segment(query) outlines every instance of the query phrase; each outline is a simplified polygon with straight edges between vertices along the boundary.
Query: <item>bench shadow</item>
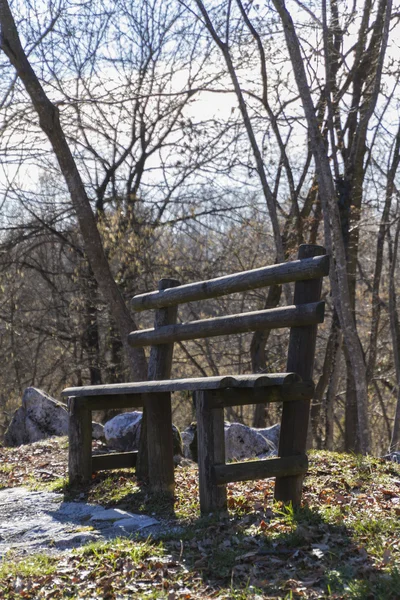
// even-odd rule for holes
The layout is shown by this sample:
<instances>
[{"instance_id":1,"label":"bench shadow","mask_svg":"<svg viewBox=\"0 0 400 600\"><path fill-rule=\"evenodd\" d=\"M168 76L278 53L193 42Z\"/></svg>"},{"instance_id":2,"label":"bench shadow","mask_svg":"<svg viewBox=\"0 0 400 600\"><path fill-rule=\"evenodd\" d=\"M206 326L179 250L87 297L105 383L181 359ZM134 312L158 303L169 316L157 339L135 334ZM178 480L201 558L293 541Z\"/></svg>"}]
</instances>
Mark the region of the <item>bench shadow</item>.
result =
<instances>
[{"instance_id":1,"label":"bench shadow","mask_svg":"<svg viewBox=\"0 0 400 600\"><path fill-rule=\"evenodd\" d=\"M103 507L112 506L129 512L149 515L169 523L162 533L154 533L154 537L163 541L168 552L189 571L193 571L210 590L222 587L232 589L232 598L250 598L252 592L277 598L350 598L366 600L388 600L400 598L400 571L388 562L377 567L365 547L369 540L362 541L343 523L337 524L338 519L306 506L296 511L277 506L258 511L228 513L182 518L174 509L174 500L164 494L151 493L145 482L137 482L133 472L99 472L90 487L79 491L89 500L89 490L93 497L93 487L99 485L104 494L104 481L112 488L130 479L135 487L131 492L127 487L117 500L113 497L102 501ZM340 513L340 507L332 506L331 510ZM149 527L148 534L153 537L153 530ZM385 567L391 567L391 572L385 572Z\"/></svg>"},{"instance_id":2,"label":"bench shadow","mask_svg":"<svg viewBox=\"0 0 400 600\"><path fill-rule=\"evenodd\" d=\"M221 580L235 592L259 593L281 598L358 598L363 600L400 599L400 571L395 568L389 574L376 566L364 546L356 541L351 531L344 525L334 525L315 510L306 507L295 511L283 509L279 512L267 510L270 519L248 514L241 517L230 516L199 518L192 526L196 536L197 552L180 552L187 569L199 570L204 585L213 587L217 580L221 586ZM192 537L189 533L187 540L190 547Z\"/></svg>"},{"instance_id":3,"label":"bench shadow","mask_svg":"<svg viewBox=\"0 0 400 600\"><path fill-rule=\"evenodd\" d=\"M90 484L73 488L68 485L64 493L64 499L68 501L80 498L83 502L97 503L106 508L112 507L139 514L153 515L157 519L176 519L174 504L175 500L173 496L162 492L156 493L150 490L147 481L138 480L133 470L127 469L125 470L99 471L93 478ZM96 488L99 488L99 496L97 499ZM131 484L132 490L127 489L127 485Z\"/></svg>"}]
</instances>

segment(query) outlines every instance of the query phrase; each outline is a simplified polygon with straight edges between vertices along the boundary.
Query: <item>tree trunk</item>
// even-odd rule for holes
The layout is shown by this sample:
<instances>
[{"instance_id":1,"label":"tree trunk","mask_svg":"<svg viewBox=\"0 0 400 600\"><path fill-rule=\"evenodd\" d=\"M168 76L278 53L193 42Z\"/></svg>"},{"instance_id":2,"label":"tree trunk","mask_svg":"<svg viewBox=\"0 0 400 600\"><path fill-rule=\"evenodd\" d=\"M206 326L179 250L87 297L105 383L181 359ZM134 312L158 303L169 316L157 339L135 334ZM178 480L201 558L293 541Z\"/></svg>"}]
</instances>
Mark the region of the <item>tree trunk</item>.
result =
<instances>
[{"instance_id":1,"label":"tree trunk","mask_svg":"<svg viewBox=\"0 0 400 600\"><path fill-rule=\"evenodd\" d=\"M303 105L308 125L310 148L314 157L319 186L320 197L323 205L325 237L327 248L333 259L330 275L332 293L336 310L338 314L346 345L348 349L356 382L358 414L358 422L362 453L370 452L371 444L368 411L368 399L365 364L361 344L357 331L353 313L346 266L346 256L342 234L337 203L337 198L325 140L323 138L318 124L302 57L298 38L290 15L286 8L283 0L273 0L282 22L296 82Z\"/></svg>"},{"instance_id":2,"label":"tree trunk","mask_svg":"<svg viewBox=\"0 0 400 600\"><path fill-rule=\"evenodd\" d=\"M400 161L400 126L399 128L396 137L392 160L387 178L384 208L381 217L378 233L374 274L372 292L372 309L369 346L369 355L367 371L368 382L372 380L376 362L378 334L381 308L380 290L380 286L383 263L384 245L385 240L389 226L389 219L394 189L394 180Z\"/></svg>"},{"instance_id":3,"label":"tree trunk","mask_svg":"<svg viewBox=\"0 0 400 600\"><path fill-rule=\"evenodd\" d=\"M267 329L254 332L251 343L250 350L252 369L252 373L259 373L267 370L267 365L266 360L265 349L269 336L271 330ZM255 406L253 418L253 427L259 428L266 427L267 423L266 418L267 403L260 403ZM283 286L274 285L269 288L267 297L264 308L275 308L279 303Z\"/></svg>"},{"instance_id":4,"label":"tree trunk","mask_svg":"<svg viewBox=\"0 0 400 600\"><path fill-rule=\"evenodd\" d=\"M400 451L400 324L397 306L397 297L395 283L395 275L400 233L400 219L398 217L394 240L389 240L389 262L390 266L389 285L389 311L391 328L393 351L396 376L397 392L397 398L391 442L389 452Z\"/></svg>"},{"instance_id":5,"label":"tree trunk","mask_svg":"<svg viewBox=\"0 0 400 600\"><path fill-rule=\"evenodd\" d=\"M97 283L89 266L86 274L85 289L85 305L84 328L82 336L82 345L87 355L90 380L90 385L98 385L102 383L102 377L100 363L100 355L99 332L97 316Z\"/></svg>"},{"instance_id":6,"label":"tree trunk","mask_svg":"<svg viewBox=\"0 0 400 600\"><path fill-rule=\"evenodd\" d=\"M334 362L334 368L330 380L327 392L325 403L325 449L332 451L334 448L334 442L335 402L340 372L341 352L341 343L337 346L336 355Z\"/></svg>"},{"instance_id":7,"label":"tree trunk","mask_svg":"<svg viewBox=\"0 0 400 600\"><path fill-rule=\"evenodd\" d=\"M93 212L80 175L60 123L58 108L49 100L32 68L22 47L14 21L7 0L0 0L0 22L1 30L0 47L5 53L16 70L27 92L38 115L40 126L50 142L67 185L83 239L86 254L100 289L108 304L111 313L117 325L121 339L130 367L132 378L136 380L146 379L146 362L143 349L132 349L128 343L128 335L136 326L115 282L105 255Z\"/></svg>"},{"instance_id":8,"label":"tree trunk","mask_svg":"<svg viewBox=\"0 0 400 600\"><path fill-rule=\"evenodd\" d=\"M311 421L313 436L317 443L317 448L322 448L322 435L320 431L324 429L321 425L321 418L323 399L324 393L332 378L335 370L337 354L342 342L342 335L340 329L340 324L335 310L332 319L331 329L326 347L323 368L316 387L314 397L311 408Z\"/></svg>"}]
</instances>

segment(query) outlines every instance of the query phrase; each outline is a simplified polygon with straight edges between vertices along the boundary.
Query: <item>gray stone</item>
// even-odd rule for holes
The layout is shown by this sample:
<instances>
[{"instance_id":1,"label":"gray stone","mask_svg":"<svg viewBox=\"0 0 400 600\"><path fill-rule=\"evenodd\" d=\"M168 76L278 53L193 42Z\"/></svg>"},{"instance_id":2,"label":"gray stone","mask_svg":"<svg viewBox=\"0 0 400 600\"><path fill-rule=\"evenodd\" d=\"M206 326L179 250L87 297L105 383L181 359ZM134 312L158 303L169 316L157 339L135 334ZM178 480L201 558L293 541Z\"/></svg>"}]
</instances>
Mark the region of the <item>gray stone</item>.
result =
<instances>
[{"instance_id":1,"label":"gray stone","mask_svg":"<svg viewBox=\"0 0 400 600\"><path fill-rule=\"evenodd\" d=\"M382 457L383 459L395 462L400 464L400 452L398 451L394 451Z\"/></svg>"},{"instance_id":2,"label":"gray stone","mask_svg":"<svg viewBox=\"0 0 400 600\"><path fill-rule=\"evenodd\" d=\"M137 411L132 412L128 412L117 415L107 422L104 427L104 434L108 446L116 450L124 451L137 450L139 446L140 434L140 428L142 417L142 413Z\"/></svg>"},{"instance_id":3,"label":"gray stone","mask_svg":"<svg viewBox=\"0 0 400 600\"><path fill-rule=\"evenodd\" d=\"M238 423L233 423L229 424L225 424L225 448L226 460L240 460L259 457L264 458L276 454L276 447L266 438L254 428Z\"/></svg>"},{"instance_id":4,"label":"gray stone","mask_svg":"<svg viewBox=\"0 0 400 600\"><path fill-rule=\"evenodd\" d=\"M185 430L181 432L181 436L183 445L183 455L186 459L195 460L197 461L197 423L191 423L189 427Z\"/></svg>"},{"instance_id":5,"label":"gray stone","mask_svg":"<svg viewBox=\"0 0 400 600\"><path fill-rule=\"evenodd\" d=\"M92 438L98 440L102 439L103 441L105 437L104 434L104 427L101 423L93 422L92 423Z\"/></svg>"},{"instance_id":6,"label":"gray stone","mask_svg":"<svg viewBox=\"0 0 400 600\"><path fill-rule=\"evenodd\" d=\"M157 520L146 515L136 515L120 509L106 509L100 506L79 502L64 502L62 494L40 491L33 491L19 487L0 491L0 558L4 557L8 551L12 550L18 553L29 554L39 552L54 553L83 545L89 542L132 534L160 524Z\"/></svg>"},{"instance_id":7,"label":"gray stone","mask_svg":"<svg viewBox=\"0 0 400 600\"><path fill-rule=\"evenodd\" d=\"M280 429L280 423L279 423L267 428L255 428L255 430L265 438L271 442L274 446L277 449L279 445Z\"/></svg>"},{"instance_id":8,"label":"gray stone","mask_svg":"<svg viewBox=\"0 0 400 600\"><path fill-rule=\"evenodd\" d=\"M225 450L226 460L240 460L252 458L262 458L277 455L277 448L279 443L280 425L278 424L268 428L258 429L243 425L239 423L231 423L225 422L224 430L225 432ZM188 428L181 433L183 444L183 457L197 462L197 423L192 423Z\"/></svg>"},{"instance_id":9,"label":"gray stone","mask_svg":"<svg viewBox=\"0 0 400 600\"><path fill-rule=\"evenodd\" d=\"M68 413L65 405L50 396L44 392L33 387L27 387L24 392L21 407L15 411L13 417L4 437L4 445L13 447L34 442L54 436L64 436L68 435ZM98 439L104 437L103 430L103 426L97 423L93 423L93 438Z\"/></svg>"},{"instance_id":10,"label":"gray stone","mask_svg":"<svg viewBox=\"0 0 400 600\"><path fill-rule=\"evenodd\" d=\"M138 450L139 446L142 417L142 412L136 411L122 413L116 416L106 423L104 427L104 433L107 444L110 448L124 452ZM177 427L173 424L173 439L174 455L182 455L183 451L181 435Z\"/></svg>"}]
</instances>

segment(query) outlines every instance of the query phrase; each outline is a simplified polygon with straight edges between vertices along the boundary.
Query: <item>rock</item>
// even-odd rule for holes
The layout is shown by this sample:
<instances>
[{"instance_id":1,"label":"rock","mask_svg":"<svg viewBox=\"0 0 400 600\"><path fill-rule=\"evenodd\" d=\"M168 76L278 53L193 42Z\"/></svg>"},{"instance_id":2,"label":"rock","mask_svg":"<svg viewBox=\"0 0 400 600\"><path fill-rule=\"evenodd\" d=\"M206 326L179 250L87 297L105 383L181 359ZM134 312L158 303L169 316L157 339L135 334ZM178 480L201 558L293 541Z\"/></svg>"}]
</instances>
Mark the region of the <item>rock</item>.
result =
<instances>
[{"instance_id":1,"label":"rock","mask_svg":"<svg viewBox=\"0 0 400 600\"><path fill-rule=\"evenodd\" d=\"M63 494L43 491L34 491L21 487L0 490L0 560L11 552L26 555L42 552L50 554L57 554L61 551L84 545L89 542L99 541L119 537L126 537L143 532L147 538L149 531L155 532L160 526L159 521L147 515L135 514L119 509L107 509L99 505L94 505L76 501L70 502L64 500Z\"/></svg>"},{"instance_id":2,"label":"rock","mask_svg":"<svg viewBox=\"0 0 400 600\"><path fill-rule=\"evenodd\" d=\"M139 446L142 416L142 412L136 411L119 414L104 425L104 433L107 444L110 448L121 451L129 451L138 450ZM183 455L182 441L180 433L177 427L173 424L173 445L174 455Z\"/></svg>"},{"instance_id":3,"label":"rock","mask_svg":"<svg viewBox=\"0 0 400 600\"><path fill-rule=\"evenodd\" d=\"M104 439L105 438L104 431L104 426L101 424L96 422L92 422L92 438L96 440Z\"/></svg>"},{"instance_id":4,"label":"rock","mask_svg":"<svg viewBox=\"0 0 400 600\"><path fill-rule=\"evenodd\" d=\"M4 445L13 447L34 442L54 436L64 436L68 435L68 414L65 405L51 397L44 392L33 387L29 387L25 389L22 400L22 406L14 412L13 417L4 437ZM93 437L96 439L103 437L103 426L97 423L93 423Z\"/></svg>"},{"instance_id":5,"label":"rock","mask_svg":"<svg viewBox=\"0 0 400 600\"><path fill-rule=\"evenodd\" d=\"M277 448L279 441L280 425L278 424L268 428L258 429L254 428L238 423L226 423L224 428L225 434L225 447L226 461L235 460L241 460L251 458L263 458L277 455ZM197 423L192 423L181 435L183 443L183 457L197 462Z\"/></svg>"},{"instance_id":6,"label":"rock","mask_svg":"<svg viewBox=\"0 0 400 600\"><path fill-rule=\"evenodd\" d=\"M107 445L115 450L126 451L138 449L140 437L140 426L142 417L142 413L137 411L120 414L108 421L104 426L104 433Z\"/></svg>"},{"instance_id":7,"label":"rock","mask_svg":"<svg viewBox=\"0 0 400 600\"><path fill-rule=\"evenodd\" d=\"M400 452L396 451L394 451L382 457L383 459L395 462L399 464L400 464Z\"/></svg>"},{"instance_id":8,"label":"rock","mask_svg":"<svg viewBox=\"0 0 400 600\"><path fill-rule=\"evenodd\" d=\"M264 458L268 456L276 455L276 446L254 428L238 423L232 423L225 426L225 448L226 460L241 460L251 458Z\"/></svg>"},{"instance_id":9,"label":"rock","mask_svg":"<svg viewBox=\"0 0 400 600\"><path fill-rule=\"evenodd\" d=\"M181 435L183 446L183 456L187 459L193 460L197 462L197 423L191 423L189 427L181 433Z\"/></svg>"},{"instance_id":10,"label":"rock","mask_svg":"<svg viewBox=\"0 0 400 600\"><path fill-rule=\"evenodd\" d=\"M277 450L279 445L280 429L280 423L279 423L267 428L255 428L255 430L268 440L274 445Z\"/></svg>"}]
</instances>

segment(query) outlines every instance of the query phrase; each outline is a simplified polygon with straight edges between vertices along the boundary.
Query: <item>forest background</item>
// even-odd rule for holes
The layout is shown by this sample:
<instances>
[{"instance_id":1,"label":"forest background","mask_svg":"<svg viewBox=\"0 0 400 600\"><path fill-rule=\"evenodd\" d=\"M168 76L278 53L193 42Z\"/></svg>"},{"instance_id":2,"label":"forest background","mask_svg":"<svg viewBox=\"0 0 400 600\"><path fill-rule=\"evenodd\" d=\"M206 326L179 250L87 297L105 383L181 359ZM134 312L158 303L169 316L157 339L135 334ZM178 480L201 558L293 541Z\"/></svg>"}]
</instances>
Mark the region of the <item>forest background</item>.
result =
<instances>
[{"instance_id":1,"label":"forest background","mask_svg":"<svg viewBox=\"0 0 400 600\"><path fill-rule=\"evenodd\" d=\"M160 277L174 277L185 283L295 258L300 243L322 243L332 258L330 281L324 290L328 317L319 332L315 371L316 391L312 407L312 437L314 447L380 454L400 449L400 333L398 301L400 216L398 169L400 158L399 85L399 7L388 0L259 1L103 0L0 0L0 203L0 349L3 367L0 373L0 420L3 433L26 386L40 387L56 397L65 386L146 379L146 354L127 345L128 332L149 323L144 315L133 315L128 307L132 295L157 288ZM285 334L263 331L234 338L192 342L175 347L174 377L285 370ZM277 306L282 298L291 301L291 288L260 290L230 299L187 305L178 317L182 320ZM250 412L231 411L228 418L262 425L276 422L278 408L262 407ZM175 399L175 422L181 426L191 421L191 403L183 397Z\"/></svg>"}]
</instances>

